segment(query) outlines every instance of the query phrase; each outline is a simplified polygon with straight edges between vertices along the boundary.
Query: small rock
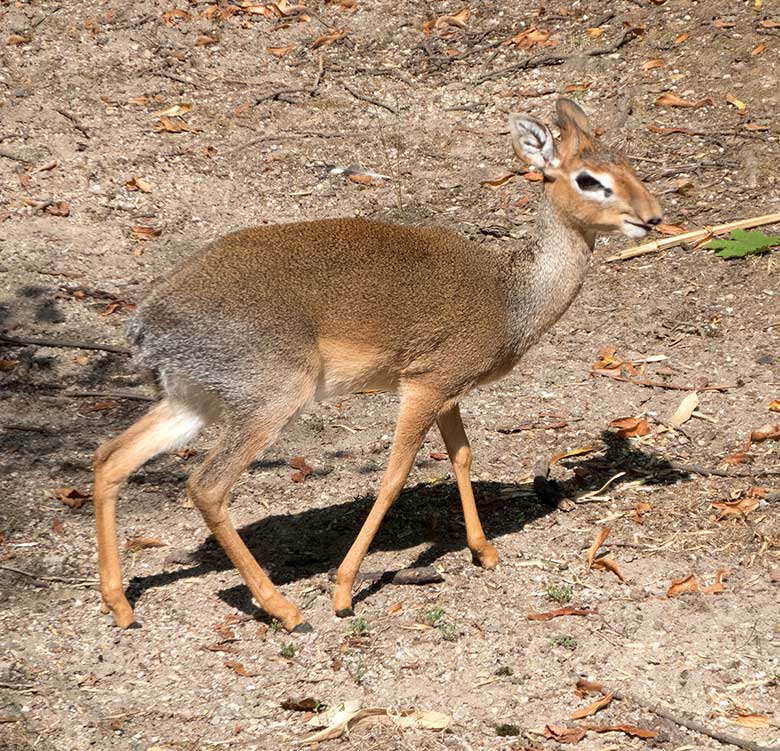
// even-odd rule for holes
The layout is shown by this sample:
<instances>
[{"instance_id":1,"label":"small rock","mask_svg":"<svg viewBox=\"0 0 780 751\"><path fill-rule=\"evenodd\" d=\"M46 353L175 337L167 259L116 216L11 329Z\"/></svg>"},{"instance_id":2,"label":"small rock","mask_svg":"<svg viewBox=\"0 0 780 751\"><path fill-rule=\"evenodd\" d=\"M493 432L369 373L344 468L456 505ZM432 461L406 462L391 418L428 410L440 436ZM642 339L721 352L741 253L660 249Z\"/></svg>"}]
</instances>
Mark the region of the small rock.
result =
<instances>
[{"instance_id":1,"label":"small rock","mask_svg":"<svg viewBox=\"0 0 780 751\"><path fill-rule=\"evenodd\" d=\"M771 570L769 574L770 582L777 584L780 584L780 567Z\"/></svg>"}]
</instances>

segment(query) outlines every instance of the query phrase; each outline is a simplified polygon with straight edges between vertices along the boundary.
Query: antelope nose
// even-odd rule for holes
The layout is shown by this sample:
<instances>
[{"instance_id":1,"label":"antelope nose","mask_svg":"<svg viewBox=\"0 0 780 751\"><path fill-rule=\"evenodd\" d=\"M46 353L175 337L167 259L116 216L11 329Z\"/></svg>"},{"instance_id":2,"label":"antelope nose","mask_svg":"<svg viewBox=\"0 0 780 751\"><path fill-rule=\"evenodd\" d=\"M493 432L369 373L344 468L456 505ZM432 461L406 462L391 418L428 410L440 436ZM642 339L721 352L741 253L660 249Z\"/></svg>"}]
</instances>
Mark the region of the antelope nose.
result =
<instances>
[{"instance_id":1,"label":"antelope nose","mask_svg":"<svg viewBox=\"0 0 780 751\"><path fill-rule=\"evenodd\" d=\"M663 217L659 216L654 216L646 220L646 223L650 225L655 226L661 223Z\"/></svg>"}]
</instances>

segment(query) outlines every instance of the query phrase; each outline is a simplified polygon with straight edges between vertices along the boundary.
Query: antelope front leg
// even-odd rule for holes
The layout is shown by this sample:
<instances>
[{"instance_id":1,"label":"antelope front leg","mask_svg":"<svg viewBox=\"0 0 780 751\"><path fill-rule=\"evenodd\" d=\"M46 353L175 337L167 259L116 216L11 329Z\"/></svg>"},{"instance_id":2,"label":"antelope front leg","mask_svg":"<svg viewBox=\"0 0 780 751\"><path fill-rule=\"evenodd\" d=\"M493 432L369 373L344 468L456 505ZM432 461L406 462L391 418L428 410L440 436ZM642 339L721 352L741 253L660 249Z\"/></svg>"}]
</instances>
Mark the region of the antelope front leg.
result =
<instances>
[{"instance_id":1,"label":"antelope front leg","mask_svg":"<svg viewBox=\"0 0 780 751\"><path fill-rule=\"evenodd\" d=\"M352 587L360 565L388 509L397 498L405 483L417 453L427 432L434 421L443 400L439 394L422 387L408 388L402 399L397 426L390 457L377 498L364 524L338 570L333 599L336 616L343 617L353 615L352 604Z\"/></svg>"},{"instance_id":2,"label":"antelope front leg","mask_svg":"<svg viewBox=\"0 0 780 751\"><path fill-rule=\"evenodd\" d=\"M492 569L499 563L499 557L495 547L487 541L480 521L473 493L470 477L472 453L463 425L458 404L438 416L437 423L445 444L452 464L458 487L464 515L468 545L476 562L486 569Z\"/></svg>"}]
</instances>

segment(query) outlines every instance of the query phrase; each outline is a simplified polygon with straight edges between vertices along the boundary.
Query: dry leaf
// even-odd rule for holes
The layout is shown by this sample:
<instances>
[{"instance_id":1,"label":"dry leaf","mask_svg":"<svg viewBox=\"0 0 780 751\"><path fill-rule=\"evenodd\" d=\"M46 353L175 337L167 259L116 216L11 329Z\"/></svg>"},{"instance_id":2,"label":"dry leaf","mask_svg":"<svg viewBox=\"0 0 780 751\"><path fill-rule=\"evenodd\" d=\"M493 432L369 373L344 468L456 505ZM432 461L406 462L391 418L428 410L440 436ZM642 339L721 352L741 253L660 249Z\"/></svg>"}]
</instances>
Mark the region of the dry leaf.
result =
<instances>
[{"instance_id":1,"label":"dry leaf","mask_svg":"<svg viewBox=\"0 0 780 751\"><path fill-rule=\"evenodd\" d=\"M666 594L667 597L674 597L687 592L698 592L698 581L694 575L689 575L679 579L674 579Z\"/></svg>"},{"instance_id":2,"label":"dry leaf","mask_svg":"<svg viewBox=\"0 0 780 751\"><path fill-rule=\"evenodd\" d=\"M604 34L605 29L601 27L589 27L584 30L588 36L592 38L596 38Z\"/></svg>"},{"instance_id":3,"label":"dry leaf","mask_svg":"<svg viewBox=\"0 0 780 751\"><path fill-rule=\"evenodd\" d=\"M665 65L665 61L660 58L655 58L653 59L649 59L643 62L641 66L643 70L648 71Z\"/></svg>"},{"instance_id":4,"label":"dry leaf","mask_svg":"<svg viewBox=\"0 0 780 751\"><path fill-rule=\"evenodd\" d=\"M616 434L618 437L625 438L639 437L648 435L651 431L647 418L625 417L612 420L607 424L610 427L618 429Z\"/></svg>"},{"instance_id":5,"label":"dry leaf","mask_svg":"<svg viewBox=\"0 0 780 751\"><path fill-rule=\"evenodd\" d=\"M742 111L746 110L747 106L744 102L739 99L732 93L728 93L725 97L726 101L730 104L737 108L737 110Z\"/></svg>"},{"instance_id":6,"label":"dry leaf","mask_svg":"<svg viewBox=\"0 0 780 751\"><path fill-rule=\"evenodd\" d=\"M700 100L697 102L692 102L670 92L666 92L657 98L656 103L658 106L662 106L684 108L698 108L706 106L712 106L714 103L712 99L708 97Z\"/></svg>"},{"instance_id":7,"label":"dry leaf","mask_svg":"<svg viewBox=\"0 0 780 751\"><path fill-rule=\"evenodd\" d=\"M481 187L497 188L505 184L515 177L517 173L511 172L505 172L504 174L495 178L484 180L479 183Z\"/></svg>"},{"instance_id":8,"label":"dry leaf","mask_svg":"<svg viewBox=\"0 0 780 751\"><path fill-rule=\"evenodd\" d=\"M570 719L575 720L582 719L592 715L609 705L613 699L614 695L611 691L589 705L581 709L574 712L570 715Z\"/></svg>"},{"instance_id":9,"label":"dry leaf","mask_svg":"<svg viewBox=\"0 0 780 751\"><path fill-rule=\"evenodd\" d=\"M766 49L766 44L762 43L758 43L751 51L751 56L756 56L762 54Z\"/></svg>"},{"instance_id":10,"label":"dry leaf","mask_svg":"<svg viewBox=\"0 0 780 751\"><path fill-rule=\"evenodd\" d=\"M54 490L55 497L65 505L75 510L82 508L87 503L91 501L91 494L87 491L82 491L73 487L59 487Z\"/></svg>"},{"instance_id":11,"label":"dry leaf","mask_svg":"<svg viewBox=\"0 0 780 751\"><path fill-rule=\"evenodd\" d=\"M780 28L780 21L772 20L764 20L760 22L761 26L765 28Z\"/></svg>"},{"instance_id":12,"label":"dry leaf","mask_svg":"<svg viewBox=\"0 0 780 751\"><path fill-rule=\"evenodd\" d=\"M578 727L571 728L551 725L546 725L544 729L544 735L548 738L552 739L559 743L568 744L577 744L584 738L587 732L585 729Z\"/></svg>"},{"instance_id":13,"label":"dry leaf","mask_svg":"<svg viewBox=\"0 0 780 751\"><path fill-rule=\"evenodd\" d=\"M379 718L385 719L402 728L415 728L441 730L445 729L451 724L451 718L447 715L437 712L422 710L404 710L395 714L384 708L370 708L360 709L358 701L350 701L334 706L322 715L318 715L311 720L320 727L324 722L328 723L325 729L300 741L304 744L312 744L339 737L363 722Z\"/></svg>"},{"instance_id":14,"label":"dry leaf","mask_svg":"<svg viewBox=\"0 0 780 751\"><path fill-rule=\"evenodd\" d=\"M655 738L658 734L657 732L627 724L620 724L618 725L604 726L586 725L587 730L598 733L617 732L621 732L633 737L646 739Z\"/></svg>"},{"instance_id":15,"label":"dry leaf","mask_svg":"<svg viewBox=\"0 0 780 751\"><path fill-rule=\"evenodd\" d=\"M596 450L596 448L591 446L581 447L567 452L557 453L552 456L549 464L554 465L564 459L572 457L590 453Z\"/></svg>"},{"instance_id":16,"label":"dry leaf","mask_svg":"<svg viewBox=\"0 0 780 751\"><path fill-rule=\"evenodd\" d=\"M684 42L689 38L690 38L690 33L686 32L685 32L681 34L675 39L675 44L680 44Z\"/></svg>"},{"instance_id":17,"label":"dry leaf","mask_svg":"<svg viewBox=\"0 0 780 751\"><path fill-rule=\"evenodd\" d=\"M780 412L780 400L776 399L771 401L768 405L768 410L772 412Z\"/></svg>"},{"instance_id":18,"label":"dry leaf","mask_svg":"<svg viewBox=\"0 0 780 751\"><path fill-rule=\"evenodd\" d=\"M162 231L161 229L149 226L134 226L129 228L130 234L134 239L143 240L149 240L160 236Z\"/></svg>"},{"instance_id":19,"label":"dry leaf","mask_svg":"<svg viewBox=\"0 0 780 751\"><path fill-rule=\"evenodd\" d=\"M348 30L336 30L328 34L323 35L317 38L310 46L311 49L318 49L325 46L328 46L341 39L347 36Z\"/></svg>"},{"instance_id":20,"label":"dry leaf","mask_svg":"<svg viewBox=\"0 0 780 751\"><path fill-rule=\"evenodd\" d=\"M430 452L429 457L435 461L444 461L448 459L448 454L444 452Z\"/></svg>"},{"instance_id":21,"label":"dry leaf","mask_svg":"<svg viewBox=\"0 0 780 751\"><path fill-rule=\"evenodd\" d=\"M195 38L194 43L195 46L205 46L214 45L219 43L219 39L215 37L208 35L200 35Z\"/></svg>"},{"instance_id":22,"label":"dry leaf","mask_svg":"<svg viewBox=\"0 0 780 751\"><path fill-rule=\"evenodd\" d=\"M602 557L595 559L589 568L596 569L606 570L615 574L623 583L626 579L615 560L610 557Z\"/></svg>"},{"instance_id":23,"label":"dry leaf","mask_svg":"<svg viewBox=\"0 0 780 751\"><path fill-rule=\"evenodd\" d=\"M756 123L747 123L743 126L745 130L754 131L769 131L769 126Z\"/></svg>"},{"instance_id":24,"label":"dry leaf","mask_svg":"<svg viewBox=\"0 0 780 751\"><path fill-rule=\"evenodd\" d=\"M149 98L145 95L140 95L131 97L126 100L127 104L137 105L141 106L145 105L149 103Z\"/></svg>"},{"instance_id":25,"label":"dry leaf","mask_svg":"<svg viewBox=\"0 0 780 751\"><path fill-rule=\"evenodd\" d=\"M644 502L637 502L634 508L632 515L632 520L639 524L643 524L643 518L644 514L651 510L651 504Z\"/></svg>"},{"instance_id":26,"label":"dry leaf","mask_svg":"<svg viewBox=\"0 0 780 751\"><path fill-rule=\"evenodd\" d=\"M179 117L191 111L193 105L189 103L178 103L180 104L175 104L157 112L152 113L152 116L157 117Z\"/></svg>"},{"instance_id":27,"label":"dry leaf","mask_svg":"<svg viewBox=\"0 0 780 751\"><path fill-rule=\"evenodd\" d=\"M565 93L571 93L579 91L584 91L590 88L592 82L583 83L571 84L564 86L563 91Z\"/></svg>"},{"instance_id":28,"label":"dry leaf","mask_svg":"<svg viewBox=\"0 0 780 751\"><path fill-rule=\"evenodd\" d=\"M598 683L589 681L583 678L579 678L576 683L575 688L575 693L579 696L583 698L590 694L601 694L605 692L605 686Z\"/></svg>"},{"instance_id":29,"label":"dry leaf","mask_svg":"<svg viewBox=\"0 0 780 751\"><path fill-rule=\"evenodd\" d=\"M744 727L753 728L765 728L770 727L773 725L771 718L762 715L752 714L741 714L733 720L734 723Z\"/></svg>"},{"instance_id":30,"label":"dry leaf","mask_svg":"<svg viewBox=\"0 0 780 751\"><path fill-rule=\"evenodd\" d=\"M713 25L717 27L722 29L733 28L736 26L736 22L729 21L725 21L721 19L716 19L712 21Z\"/></svg>"},{"instance_id":31,"label":"dry leaf","mask_svg":"<svg viewBox=\"0 0 780 751\"><path fill-rule=\"evenodd\" d=\"M542 613L534 613L528 614L527 619L534 621L548 621L558 617L567 616L585 616L598 612L594 610L571 607L564 607L559 609Z\"/></svg>"},{"instance_id":32,"label":"dry leaf","mask_svg":"<svg viewBox=\"0 0 780 751\"><path fill-rule=\"evenodd\" d=\"M292 44L287 46L271 47L267 47L266 50L268 53L280 58L283 57L296 49L298 45Z\"/></svg>"},{"instance_id":33,"label":"dry leaf","mask_svg":"<svg viewBox=\"0 0 780 751\"><path fill-rule=\"evenodd\" d=\"M750 458L750 454L744 451L740 451L733 454L725 458L725 463L731 465L735 465L745 463Z\"/></svg>"},{"instance_id":34,"label":"dry leaf","mask_svg":"<svg viewBox=\"0 0 780 751\"><path fill-rule=\"evenodd\" d=\"M129 181L125 183L125 187L129 190L138 190L145 193L149 193L153 190L153 186L149 182L142 178L136 177L132 177Z\"/></svg>"},{"instance_id":35,"label":"dry leaf","mask_svg":"<svg viewBox=\"0 0 780 751\"><path fill-rule=\"evenodd\" d=\"M674 414L669 419L669 423L675 427L679 427L689 420L696 409L699 405L698 393L694 391L684 397Z\"/></svg>"},{"instance_id":36,"label":"dry leaf","mask_svg":"<svg viewBox=\"0 0 780 751\"><path fill-rule=\"evenodd\" d=\"M726 590L723 583L730 573L727 569L719 569L716 573L713 585L700 589L705 594L718 594Z\"/></svg>"},{"instance_id":37,"label":"dry leaf","mask_svg":"<svg viewBox=\"0 0 780 751\"><path fill-rule=\"evenodd\" d=\"M291 476L292 481L297 483L302 482L314 471L306 462L303 456L299 456L291 459L288 465L297 471Z\"/></svg>"},{"instance_id":38,"label":"dry leaf","mask_svg":"<svg viewBox=\"0 0 780 751\"><path fill-rule=\"evenodd\" d=\"M261 674L258 673L249 672L242 663L237 661L229 660L224 662L225 667L232 669L236 674L242 677L255 677Z\"/></svg>"},{"instance_id":39,"label":"dry leaf","mask_svg":"<svg viewBox=\"0 0 780 751\"><path fill-rule=\"evenodd\" d=\"M656 226L655 230L662 234L671 236L683 233L687 231L685 228L677 225L667 224L660 224Z\"/></svg>"},{"instance_id":40,"label":"dry leaf","mask_svg":"<svg viewBox=\"0 0 780 751\"><path fill-rule=\"evenodd\" d=\"M180 118L172 119L164 115L151 129L155 132L166 132L171 133L194 132L186 122Z\"/></svg>"},{"instance_id":41,"label":"dry leaf","mask_svg":"<svg viewBox=\"0 0 780 751\"><path fill-rule=\"evenodd\" d=\"M528 171L522 175L523 179L530 182L543 181L545 176L540 172Z\"/></svg>"},{"instance_id":42,"label":"dry leaf","mask_svg":"<svg viewBox=\"0 0 780 751\"><path fill-rule=\"evenodd\" d=\"M609 527L602 527L599 531L587 554L587 559L588 568L591 568L596 556L596 554L607 538L611 530Z\"/></svg>"},{"instance_id":43,"label":"dry leaf","mask_svg":"<svg viewBox=\"0 0 780 751\"><path fill-rule=\"evenodd\" d=\"M321 706L320 702L314 697L308 697L301 699L297 699L289 698L282 701L280 705L281 708L290 711L310 712L319 709Z\"/></svg>"},{"instance_id":44,"label":"dry leaf","mask_svg":"<svg viewBox=\"0 0 780 751\"><path fill-rule=\"evenodd\" d=\"M30 43L32 40L31 36L15 34L10 34L6 40L6 44L10 46L16 46Z\"/></svg>"},{"instance_id":45,"label":"dry leaf","mask_svg":"<svg viewBox=\"0 0 780 751\"><path fill-rule=\"evenodd\" d=\"M367 174L354 173L347 175L347 179L351 182L370 187L381 187L384 183L382 180Z\"/></svg>"},{"instance_id":46,"label":"dry leaf","mask_svg":"<svg viewBox=\"0 0 780 751\"><path fill-rule=\"evenodd\" d=\"M550 30L540 29L533 26L516 34L502 43L502 46L514 45L524 50L529 50L535 46L543 47L544 46L554 46L558 43L550 39L551 34Z\"/></svg>"},{"instance_id":47,"label":"dry leaf","mask_svg":"<svg viewBox=\"0 0 780 751\"><path fill-rule=\"evenodd\" d=\"M136 537L138 538L128 538L125 543L125 549L133 552L148 549L166 547L167 544L156 538Z\"/></svg>"},{"instance_id":48,"label":"dry leaf","mask_svg":"<svg viewBox=\"0 0 780 751\"><path fill-rule=\"evenodd\" d=\"M717 520L720 521L729 516L745 517L749 513L753 511L759 507L759 500L753 497L745 497L739 500L722 502L713 502L712 506L721 510Z\"/></svg>"},{"instance_id":49,"label":"dry leaf","mask_svg":"<svg viewBox=\"0 0 780 751\"><path fill-rule=\"evenodd\" d=\"M755 442L762 442L768 440L780 440L780 425L766 424L758 429L750 432L749 444Z\"/></svg>"},{"instance_id":50,"label":"dry leaf","mask_svg":"<svg viewBox=\"0 0 780 751\"><path fill-rule=\"evenodd\" d=\"M0 372L6 372L10 371L14 368L19 364L19 360L5 359L0 359Z\"/></svg>"}]
</instances>

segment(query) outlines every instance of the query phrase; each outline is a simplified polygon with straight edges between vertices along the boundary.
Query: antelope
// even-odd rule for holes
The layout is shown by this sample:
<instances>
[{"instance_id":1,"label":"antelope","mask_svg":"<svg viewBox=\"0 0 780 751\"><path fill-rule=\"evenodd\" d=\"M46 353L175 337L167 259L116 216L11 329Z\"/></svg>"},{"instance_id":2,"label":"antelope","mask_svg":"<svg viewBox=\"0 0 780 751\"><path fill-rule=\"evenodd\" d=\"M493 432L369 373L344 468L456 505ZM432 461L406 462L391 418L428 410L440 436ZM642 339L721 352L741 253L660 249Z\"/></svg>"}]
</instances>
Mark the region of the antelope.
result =
<instances>
[{"instance_id":1,"label":"antelope","mask_svg":"<svg viewBox=\"0 0 780 751\"><path fill-rule=\"evenodd\" d=\"M123 591L116 535L116 500L129 475L154 456L187 445L207 424L220 423L222 435L187 481L188 494L263 610L291 632L311 631L298 607L278 592L237 533L228 510L229 492L245 469L309 403L365 390L396 391L400 404L392 448L376 500L337 573L332 603L337 617L352 615L352 588L358 569L384 516L401 491L426 434L435 422L446 445L464 512L467 543L477 564L492 570L500 558L481 527L470 480L472 454L459 411L459 401L474 388L507 375L530 346L562 316L580 290L598 233L621 232L631 238L642 237L661 220L661 209L624 157L594 139L586 113L571 100L560 99L555 107L559 139L538 119L518 113L508 117L514 152L542 172L544 180L533 240L512 248L484 248L447 229L409 227L355 218L288 223L236 231L206 246L171 273L140 306L129 332L142 364L156 373L163 398L122 434L99 447L94 458L94 499L102 606L122 629L134 623L133 611Z\"/></svg>"}]
</instances>

